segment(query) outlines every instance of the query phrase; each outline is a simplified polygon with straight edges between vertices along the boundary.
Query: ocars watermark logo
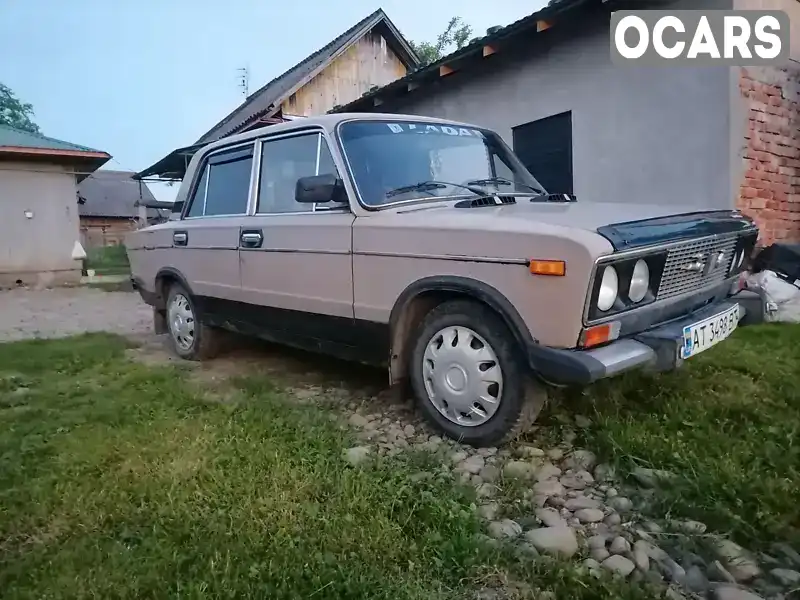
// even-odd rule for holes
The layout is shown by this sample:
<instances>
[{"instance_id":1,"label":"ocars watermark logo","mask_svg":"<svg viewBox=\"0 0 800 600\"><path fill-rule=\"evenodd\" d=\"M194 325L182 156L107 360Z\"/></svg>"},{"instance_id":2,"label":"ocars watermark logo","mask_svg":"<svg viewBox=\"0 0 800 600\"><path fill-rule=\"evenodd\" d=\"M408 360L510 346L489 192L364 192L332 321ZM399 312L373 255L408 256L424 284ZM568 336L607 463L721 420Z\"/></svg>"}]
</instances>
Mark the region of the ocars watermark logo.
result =
<instances>
[{"instance_id":1,"label":"ocars watermark logo","mask_svg":"<svg viewBox=\"0 0 800 600\"><path fill-rule=\"evenodd\" d=\"M654 65L659 64L734 65L748 66L781 64L788 59L790 50L789 38L790 24L788 14L780 10L762 11L743 10L735 11L711 11L689 10L676 11L642 10L613 12L611 20L611 53L614 64Z\"/></svg>"}]
</instances>

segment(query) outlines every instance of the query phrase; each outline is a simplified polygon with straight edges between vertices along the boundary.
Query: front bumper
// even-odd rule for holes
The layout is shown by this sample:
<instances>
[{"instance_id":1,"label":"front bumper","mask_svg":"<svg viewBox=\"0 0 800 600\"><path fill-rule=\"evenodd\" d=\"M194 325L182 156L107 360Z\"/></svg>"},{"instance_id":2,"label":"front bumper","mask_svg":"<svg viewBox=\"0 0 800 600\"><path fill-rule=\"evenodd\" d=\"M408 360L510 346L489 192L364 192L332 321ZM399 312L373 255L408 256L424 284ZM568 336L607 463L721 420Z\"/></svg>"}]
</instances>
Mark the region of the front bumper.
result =
<instances>
[{"instance_id":1,"label":"front bumper","mask_svg":"<svg viewBox=\"0 0 800 600\"><path fill-rule=\"evenodd\" d=\"M648 329L630 337L618 340L599 348L587 350L566 350L549 348L538 344L531 344L528 349L528 357L531 368L549 382L562 385L576 384L584 385L634 369L643 368L659 371L675 369L683 363L680 351L683 345L683 330L685 326L693 324L739 304L739 327L761 321L761 299L756 295L746 292L741 292L735 296L713 303L680 318Z\"/></svg>"}]
</instances>

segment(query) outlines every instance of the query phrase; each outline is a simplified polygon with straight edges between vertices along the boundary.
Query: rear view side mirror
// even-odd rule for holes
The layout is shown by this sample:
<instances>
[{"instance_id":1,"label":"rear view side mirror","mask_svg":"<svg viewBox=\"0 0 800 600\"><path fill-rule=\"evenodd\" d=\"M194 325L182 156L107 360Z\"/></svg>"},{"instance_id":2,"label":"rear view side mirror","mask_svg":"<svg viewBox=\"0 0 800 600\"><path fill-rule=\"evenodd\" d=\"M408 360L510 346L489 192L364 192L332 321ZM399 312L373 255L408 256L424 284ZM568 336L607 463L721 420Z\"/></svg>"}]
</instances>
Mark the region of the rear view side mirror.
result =
<instances>
[{"instance_id":1,"label":"rear view side mirror","mask_svg":"<svg viewBox=\"0 0 800 600\"><path fill-rule=\"evenodd\" d=\"M346 196L342 179L337 178L335 174L324 174L322 175L310 176L299 178L296 184L295 198L298 203L313 203L346 202Z\"/></svg>"}]
</instances>

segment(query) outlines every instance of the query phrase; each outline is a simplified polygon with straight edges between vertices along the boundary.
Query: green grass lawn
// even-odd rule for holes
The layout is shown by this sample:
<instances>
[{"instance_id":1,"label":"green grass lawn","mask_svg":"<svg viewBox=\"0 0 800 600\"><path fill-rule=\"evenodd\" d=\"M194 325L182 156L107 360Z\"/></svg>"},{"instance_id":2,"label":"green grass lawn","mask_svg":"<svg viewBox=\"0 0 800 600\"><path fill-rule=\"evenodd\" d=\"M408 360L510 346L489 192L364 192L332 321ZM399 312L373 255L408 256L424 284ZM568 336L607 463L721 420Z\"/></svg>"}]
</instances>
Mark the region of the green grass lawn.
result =
<instances>
[{"instance_id":1,"label":"green grass lawn","mask_svg":"<svg viewBox=\"0 0 800 600\"><path fill-rule=\"evenodd\" d=\"M85 265L87 269L94 269L98 275L111 275L126 274L130 272L130 267L129 260L126 249L124 245L97 247L87 249L87 257L85 260Z\"/></svg>"},{"instance_id":2,"label":"green grass lawn","mask_svg":"<svg viewBox=\"0 0 800 600\"><path fill-rule=\"evenodd\" d=\"M737 541L757 548L775 540L787 541L800 548L800 325L765 325L740 329L730 340L691 360L680 371L656 376L633 374L593 387L587 394L594 410L594 426L585 433L585 444L625 470L637 465L668 470L680 475L676 481L662 488L653 507L655 514L668 514L701 520L716 530L730 533ZM571 395L566 407L587 414L587 395Z\"/></svg>"},{"instance_id":3,"label":"green grass lawn","mask_svg":"<svg viewBox=\"0 0 800 600\"><path fill-rule=\"evenodd\" d=\"M511 598L537 598L539 589L551 590L559 598L641 599L649 596L636 586L578 576L571 566L520 557L480 545L469 493L443 478L418 481L409 477L420 468L413 458L386 460L366 469L347 468L341 453L354 442L326 409L293 404L268 381L261 378L241 378L221 397L189 381L187 373L175 367L148 367L125 359L126 341L104 334L54 341L31 341L0 345L0 587L2 598L384 598L388 600L472 598L475 590L492 583L503 584Z\"/></svg>"}]
</instances>

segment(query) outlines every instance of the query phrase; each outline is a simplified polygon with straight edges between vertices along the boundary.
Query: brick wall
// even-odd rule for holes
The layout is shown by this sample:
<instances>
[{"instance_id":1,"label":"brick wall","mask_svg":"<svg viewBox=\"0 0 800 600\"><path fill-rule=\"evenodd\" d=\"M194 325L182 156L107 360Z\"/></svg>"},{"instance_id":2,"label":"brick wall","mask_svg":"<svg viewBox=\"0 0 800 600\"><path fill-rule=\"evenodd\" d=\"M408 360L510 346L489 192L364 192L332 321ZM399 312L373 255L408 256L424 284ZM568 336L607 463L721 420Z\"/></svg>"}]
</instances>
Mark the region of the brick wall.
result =
<instances>
[{"instance_id":1,"label":"brick wall","mask_svg":"<svg viewBox=\"0 0 800 600\"><path fill-rule=\"evenodd\" d=\"M800 67L779 68L769 67L741 69L739 83L748 122L745 137L742 180L737 206L745 214L755 219L761 231L759 244L767 245L775 241L789 241L800 242Z\"/></svg>"},{"instance_id":2,"label":"brick wall","mask_svg":"<svg viewBox=\"0 0 800 600\"><path fill-rule=\"evenodd\" d=\"M118 245L124 243L125 235L129 232L137 229L137 223L135 219L108 218L96 217L81 217L80 221L81 241L85 248L113 245Z\"/></svg>"}]
</instances>

